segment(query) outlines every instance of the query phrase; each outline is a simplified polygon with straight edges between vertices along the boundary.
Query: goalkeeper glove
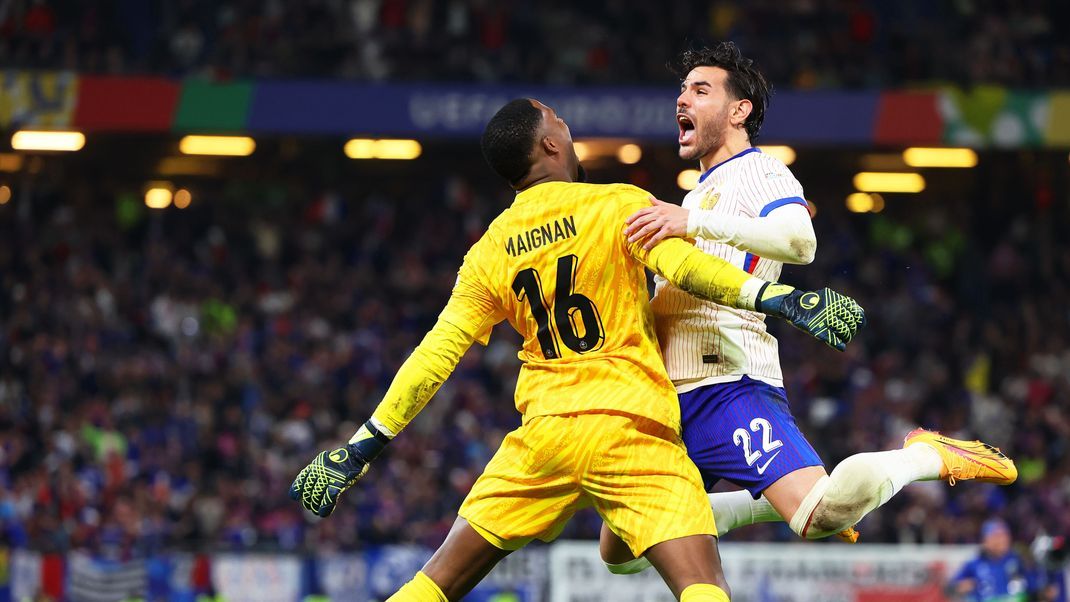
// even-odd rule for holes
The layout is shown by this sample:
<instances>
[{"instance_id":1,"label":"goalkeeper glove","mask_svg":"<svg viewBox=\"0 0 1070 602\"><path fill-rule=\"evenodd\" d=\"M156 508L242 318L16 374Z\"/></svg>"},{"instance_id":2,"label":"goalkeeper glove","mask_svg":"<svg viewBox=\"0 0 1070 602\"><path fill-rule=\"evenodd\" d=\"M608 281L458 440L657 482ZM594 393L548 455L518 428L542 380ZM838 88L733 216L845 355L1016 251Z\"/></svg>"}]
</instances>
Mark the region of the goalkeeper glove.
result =
<instances>
[{"instance_id":1,"label":"goalkeeper glove","mask_svg":"<svg viewBox=\"0 0 1070 602\"><path fill-rule=\"evenodd\" d=\"M321 451L310 464L300 471L290 488L290 497L301 504L305 509L321 517L329 517L334 510L340 495L367 473L370 464L384 449L391 439L385 428L377 427L373 420L368 420L345 446L329 451Z\"/></svg>"},{"instance_id":2,"label":"goalkeeper glove","mask_svg":"<svg viewBox=\"0 0 1070 602\"><path fill-rule=\"evenodd\" d=\"M864 310L855 300L826 287L816 291L800 291L791 286L777 283L765 283L759 291L755 305L756 311L783 318L795 326L839 351L844 351L847 344L866 322Z\"/></svg>"}]
</instances>

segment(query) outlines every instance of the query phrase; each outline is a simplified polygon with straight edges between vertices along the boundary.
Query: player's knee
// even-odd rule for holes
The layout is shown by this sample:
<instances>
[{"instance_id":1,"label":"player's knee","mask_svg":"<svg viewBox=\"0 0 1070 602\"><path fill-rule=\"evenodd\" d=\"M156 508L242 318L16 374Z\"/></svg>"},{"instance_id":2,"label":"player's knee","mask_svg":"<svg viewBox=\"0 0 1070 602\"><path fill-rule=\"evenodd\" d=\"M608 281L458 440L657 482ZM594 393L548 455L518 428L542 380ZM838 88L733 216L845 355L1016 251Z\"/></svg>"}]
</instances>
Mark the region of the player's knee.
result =
<instances>
[{"instance_id":1,"label":"player's knee","mask_svg":"<svg viewBox=\"0 0 1070 602\"><path fill-rule=\"evenodd\" d=\"M850 501L830 500L826 498L815 509L810 525L805 534L806 539L820 539L839 532L853 526L861 517L863 513L860 509L860 505Z\"/></svg>"},{"instance_id":2,"label":"player's knee","mask_svg":"<svg viewBox=\"0 0 1070 602\"><path fill-rule=\"evenodd\" d=\"M868 512L879 505L880 489L883 485L881 478L865 458L866 454L860 454L850 457L841 462L830 475L828 487L814 509L810 525L804 535L809 539L821 538L837 533L853 526Z\"/></svg>"}]
</instances>

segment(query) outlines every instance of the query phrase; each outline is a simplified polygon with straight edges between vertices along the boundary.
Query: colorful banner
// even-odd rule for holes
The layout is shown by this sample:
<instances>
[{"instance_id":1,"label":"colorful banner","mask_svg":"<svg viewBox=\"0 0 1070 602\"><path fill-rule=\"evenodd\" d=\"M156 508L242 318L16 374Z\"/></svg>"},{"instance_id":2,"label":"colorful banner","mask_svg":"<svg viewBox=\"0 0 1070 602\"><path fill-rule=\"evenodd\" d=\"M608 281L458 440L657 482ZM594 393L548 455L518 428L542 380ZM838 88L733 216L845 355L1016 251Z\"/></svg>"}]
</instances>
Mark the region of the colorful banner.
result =
<instances>
[{"instance_id":1,"label":"colorful banner","mask_svg":"<svg viewBox=\"0 0 1070 602\"><path fill-rule=\"evenodd\" d=\"M874 134L874 141L880 144L925 144L938 145L942 143L944 125L939 110L940 99L937 94L926 92L886 92L880 95L877 111L876 128Z\"/></svg>"},{"instance_id":2,"label":"colorful banner","mask_svg":"<svg viewBox=\"0 0 1070 602\"><path fill-rule=\"evenodd\" d=\"M193 80L184 82L182 87L172 128L177 131L190 132L241 132L246 130L253 87L252 82L228 83L214 83Z\"/></svg>"},{"instance_id":3,"label":"colorful banner","mask_svg":"<svg viewBox=\"0 0 1070 602\"><path fill-rule=\"evenodd\" d=\"M0 129L17 129L29 126L50 129L61 129L70 127L73 111L78 93L78 77L72 72L31 72L6 70L0 72Z\"/></svg>"},{"instance_id":4,"label":"colorful banner","mask_svg":"<svg viewBox=\"0 0 1070 602\"><path fill-rule=\"evenodd\" d=\"M157 132L170 130L173 122L181 84L164 78L97 76L80 76L79 81L79 92L72 125L79 129L89 131Z\"/></svg>"},{"instance_id":5,"label":"colorful banner","mask_svg":"<svg viewBox=\"0 0 1070 602\"><path fill-rule=\"evenodd\" d=\"M968 91L949 88L939 92L939 104L944 126L944 140L947 144L977 147L992 146L1004 148L1035 147L1048 143L1054 145L1060 144L1054 140L1053 118L1063 120L1067 117L1052 112L1049 100L1050 93L1016 91L994 86L978 86Z\"/></svg>"},{"instance_id":6,"label":"colorful banner","mask_svg":"<svg viewBox=\"0 0 1070 602\"><path fill-rule=\"evenodd\" d=\"M519 97L534 97L553 107L569 124L575 137L623 138L673 143L677 131L674 119L676 87L571 87L526 85L374 84L339 81L303 81L299 80L212 82L196 79L181 81L157 77L80 76L70 73L16 71L0 71L0 129L37 128L70 128L99 132L216 132L350 136L407 136L423 138L477 138L491 115L508 100ZM762 142L800 144L899 145L937 144L1008 147L1070 146L1070 90L1020 91L991 86L980 86L967 90L948 88L935 91L785 91L774 94L762 132Z\"/></svg>"}]
</instances>

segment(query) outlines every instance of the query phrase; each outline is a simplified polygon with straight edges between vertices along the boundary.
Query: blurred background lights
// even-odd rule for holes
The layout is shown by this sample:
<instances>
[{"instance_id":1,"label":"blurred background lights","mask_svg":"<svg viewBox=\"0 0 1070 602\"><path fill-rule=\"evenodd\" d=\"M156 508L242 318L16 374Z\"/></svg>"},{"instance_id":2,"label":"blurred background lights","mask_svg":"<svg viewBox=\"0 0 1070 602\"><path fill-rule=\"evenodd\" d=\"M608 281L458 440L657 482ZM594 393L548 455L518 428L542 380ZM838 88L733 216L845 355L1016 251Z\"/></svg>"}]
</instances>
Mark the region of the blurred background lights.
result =
<instances>
[{"instance_id":1,"label":"blurred background lights","mask_svg":"<svg viewBox=\"0 0 1070 602\"><path fill-rule=\"evenodd\" d=\"M172 201L172 192L170 188L161 186L152 186L145 191L145 205L152 209L163 209L171 205Z\"/></svg>"},{"instance_id":2,"label":"blurred background lights","mask_svg":"<svg viewBox=\"0 0 1070 602\"><path fill-rule=\"evenodd\" d=\"M639 162L642 157L642 150L640 146L632 143L621 145L617 152L617 157L620 162L624 164L634 164Z\"/></svg>"}]
</instances>

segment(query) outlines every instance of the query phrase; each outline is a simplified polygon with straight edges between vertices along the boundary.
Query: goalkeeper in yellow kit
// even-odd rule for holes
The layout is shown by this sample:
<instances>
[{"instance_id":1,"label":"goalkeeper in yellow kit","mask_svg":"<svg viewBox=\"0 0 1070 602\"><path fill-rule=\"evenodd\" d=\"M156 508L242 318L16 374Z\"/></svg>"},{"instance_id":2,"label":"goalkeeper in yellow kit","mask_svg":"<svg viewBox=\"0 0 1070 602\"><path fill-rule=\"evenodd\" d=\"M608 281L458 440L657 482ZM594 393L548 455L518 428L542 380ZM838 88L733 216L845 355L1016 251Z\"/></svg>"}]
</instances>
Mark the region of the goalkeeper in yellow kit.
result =
<instances>
[{"instance_id":1,"label":"goalkeeper in yellow kit","mask_svg":"<svg viewBox=\"0 0 1070 602\"><path fill-rule=\"evenodd\" d=\"M481 142L487 162L517 190L516 201L490 224L486 233L466 255L451 297L434 327L402 366L381 403L347 445L318 455L296 478L289 493L307 509L324 518L332 513L341 493L358 480L391 439L417 415L475 340L485 344L494 325L506 319L524 338L515 399L523 425L507 436L460 508L459 517L445 542L417 575L389 600L430 602L460 599L506 555L536 538L550 541L578 509L591 505L637 556L644 555L659 571L676 597L689 602L729 600L717 556L714 519L699 475L681 443L679 402L661 360L648 298L645 266L698 297L782 317L830 344L842 348L865 321L861 308L851 299L831 293L807 297L791 287L760 280L680 239L667 239L648 251L623 236L624 219L649 203L649 193L629 185L585 185L567 126L552 110L534 100L520 99L507 104L488 123Z\"/></svg>"}]
</instances>

